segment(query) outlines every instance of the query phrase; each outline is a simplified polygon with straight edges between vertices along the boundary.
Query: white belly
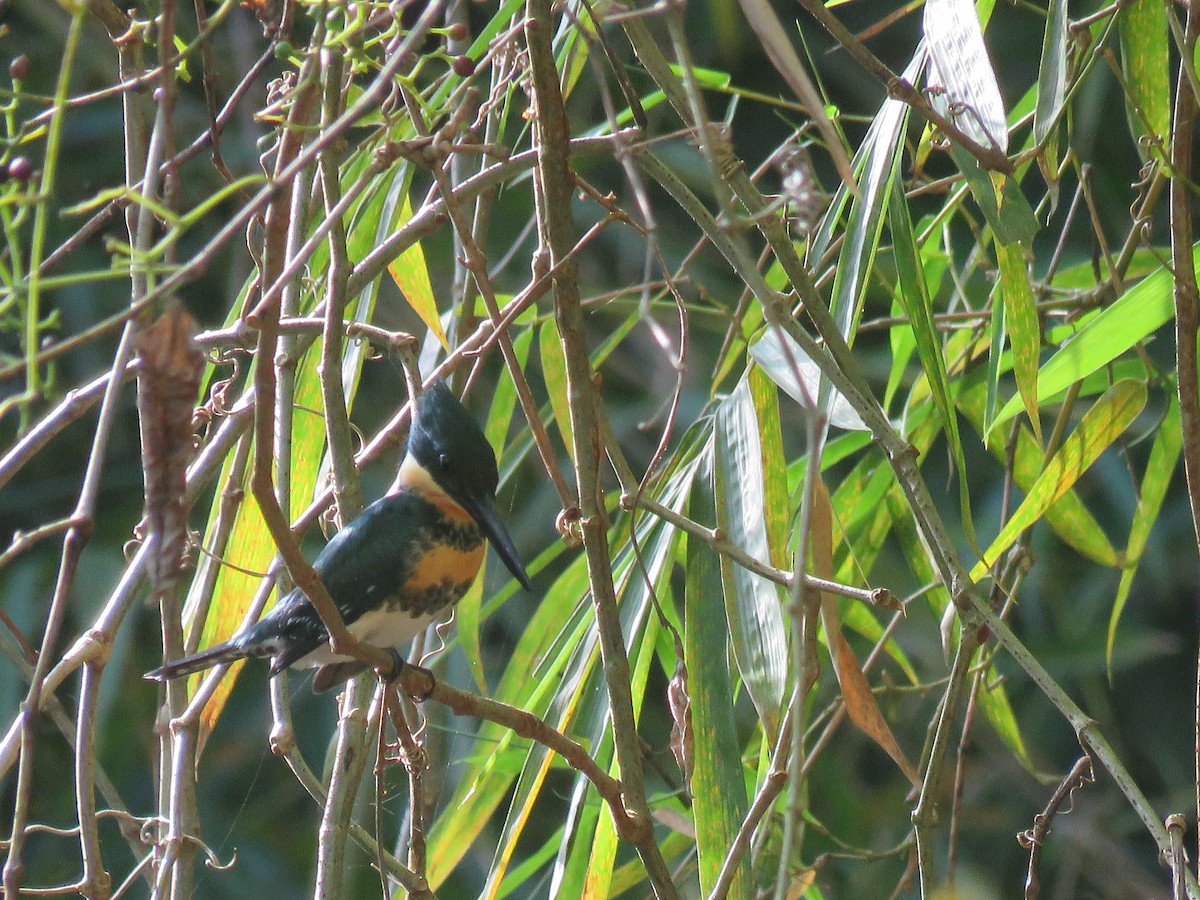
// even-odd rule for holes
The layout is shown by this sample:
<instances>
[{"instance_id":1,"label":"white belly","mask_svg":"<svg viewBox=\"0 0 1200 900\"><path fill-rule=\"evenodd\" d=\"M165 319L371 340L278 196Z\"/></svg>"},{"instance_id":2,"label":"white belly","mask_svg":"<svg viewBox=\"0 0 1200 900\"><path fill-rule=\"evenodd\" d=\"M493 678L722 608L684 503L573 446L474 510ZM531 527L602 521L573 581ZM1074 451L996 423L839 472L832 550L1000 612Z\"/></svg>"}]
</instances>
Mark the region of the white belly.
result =
<instances>
[{"instance_id":1,"label":"white belly","mask_svg":"<svg viewBox=\"0 0 1200 900\"><path fill-rule=\"evenodd\" d=\"M347 628L351 634L358 639L382 649L402 648L440 617L436 614L412 617L399 610L387 612L377 609L366 613ZM328 643L325 643L293 664L297 668L311 668L328 665L332 663L350 661L350 657L333 653Z\"/></svg>"}]
</instances>

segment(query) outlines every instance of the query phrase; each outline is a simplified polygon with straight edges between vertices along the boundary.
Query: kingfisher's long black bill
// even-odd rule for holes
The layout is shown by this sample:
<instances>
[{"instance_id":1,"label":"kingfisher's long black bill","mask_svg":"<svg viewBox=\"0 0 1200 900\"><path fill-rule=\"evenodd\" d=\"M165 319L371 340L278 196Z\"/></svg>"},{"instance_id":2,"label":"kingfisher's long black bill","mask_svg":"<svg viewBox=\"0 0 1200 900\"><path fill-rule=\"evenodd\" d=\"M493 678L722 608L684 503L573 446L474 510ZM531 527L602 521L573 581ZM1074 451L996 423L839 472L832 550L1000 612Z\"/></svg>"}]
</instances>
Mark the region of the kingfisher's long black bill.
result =
<instances>
[{"instance_id":1,"label":"kingfisher's long black bill","mask_svg":"<svg viewBox=\"0 0 1200 900\"><path fill-rule=\"evenodd\" d=\"M480 524L495 550L508 569L522 586L527 590L531 589L531 582L521 562L512 540L492 501L487 499L479 501L472 501L468 510L475 520Z\"/></svg>"}]
</instances>

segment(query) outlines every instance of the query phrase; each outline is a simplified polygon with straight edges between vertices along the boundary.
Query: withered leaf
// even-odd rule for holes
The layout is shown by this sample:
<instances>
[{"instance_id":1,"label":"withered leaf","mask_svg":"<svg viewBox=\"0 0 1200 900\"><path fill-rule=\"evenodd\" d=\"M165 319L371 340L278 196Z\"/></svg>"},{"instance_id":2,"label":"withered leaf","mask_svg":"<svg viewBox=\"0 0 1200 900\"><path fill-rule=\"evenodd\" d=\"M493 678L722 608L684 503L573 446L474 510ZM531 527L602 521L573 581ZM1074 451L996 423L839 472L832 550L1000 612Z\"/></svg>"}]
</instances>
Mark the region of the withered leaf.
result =
<instances>
[{"instance_id":1,"label":"withered leaf","mask_svg":"<svg viewBox=\"0 0 1200 900\"><path fill-rule=\"evenodd\" d=\"M139 358L138 383L138 408L141 430L145 499L144 534L155 539L155 550L149 561L148 573L155 590L161 590L176 578L181 567L187 536L186 471L193 454L193 413L205 360L195 341L196 323L180 304L172 304L157 322L135 335L135 345Z\"/></svg>"}]
</instances>

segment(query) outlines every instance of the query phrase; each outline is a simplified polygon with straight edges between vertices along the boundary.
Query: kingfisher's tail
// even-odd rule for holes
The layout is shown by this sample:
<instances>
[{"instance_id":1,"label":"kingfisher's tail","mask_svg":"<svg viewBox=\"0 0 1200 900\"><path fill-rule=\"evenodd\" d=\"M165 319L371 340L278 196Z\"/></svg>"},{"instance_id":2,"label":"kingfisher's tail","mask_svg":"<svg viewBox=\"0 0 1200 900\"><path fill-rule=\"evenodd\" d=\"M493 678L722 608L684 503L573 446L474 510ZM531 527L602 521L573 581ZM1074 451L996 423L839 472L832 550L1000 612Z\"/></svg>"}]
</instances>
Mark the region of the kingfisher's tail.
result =
<instances>
[{"instance_id":1,"label":"kingfisher's tail","mask_svg":"<svg viewBox=\"0 0 1200 900\"><path fill-rule=\"evenodd\" d=\"M229 640L192 655L179 659L146 673L143 677L148 680L165 681L199 672L220 664L255 655Z\"/></svg>"}]
</instances>

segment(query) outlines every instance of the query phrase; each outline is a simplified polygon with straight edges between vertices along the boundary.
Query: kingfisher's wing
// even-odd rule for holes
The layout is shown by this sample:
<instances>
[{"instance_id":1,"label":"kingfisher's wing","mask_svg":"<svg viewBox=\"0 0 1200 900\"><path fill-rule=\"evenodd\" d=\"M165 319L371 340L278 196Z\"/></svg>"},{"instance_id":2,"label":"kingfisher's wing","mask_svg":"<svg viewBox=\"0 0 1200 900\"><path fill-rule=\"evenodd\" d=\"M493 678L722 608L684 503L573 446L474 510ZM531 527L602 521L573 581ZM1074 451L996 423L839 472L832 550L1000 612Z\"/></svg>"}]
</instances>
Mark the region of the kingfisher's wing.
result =
<instances>
[{"instance_id":1,"label":"kingfisher's wing","mask_svg":"<svg viewBox=\"0 0 1200 900\"><path fill-rule=\"evenodd\" d=\"M404 491L379 499L334 536L312 564L348 625L366 613L393 599L406 580L415 560L420 556L424 540L424 520L429 518L431 505L414 493Z\"/></svg>"},{"instance_id":2,"label":"kingfisher's wing","mask_svg":"<svg viewBox=\"0 0 1200 900\"><path fill-rule=\"evenodd\" d=\"M403 492L379 499L333 537L312 563L347 625L389 600L403 581L412 556L413 535L419 532L419 518L426 503L415 495ZM238 644L252 655L273 655L272 673L279 671L305 656L328 640L328 634L316 610L302 590L294 590L278 602L270 612L239 639Z\"/></svg>"}]
</instances>

